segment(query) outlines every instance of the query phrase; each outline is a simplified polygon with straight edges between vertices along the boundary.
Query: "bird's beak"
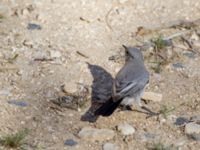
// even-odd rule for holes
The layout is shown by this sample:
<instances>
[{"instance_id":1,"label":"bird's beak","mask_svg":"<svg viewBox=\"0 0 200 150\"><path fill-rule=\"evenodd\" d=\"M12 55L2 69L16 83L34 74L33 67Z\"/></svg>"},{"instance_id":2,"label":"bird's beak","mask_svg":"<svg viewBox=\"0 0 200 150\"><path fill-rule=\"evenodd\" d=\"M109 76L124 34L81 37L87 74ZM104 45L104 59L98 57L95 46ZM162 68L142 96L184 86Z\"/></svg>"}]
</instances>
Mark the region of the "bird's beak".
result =
<instances>
[{"instance_id":1,"label":"bird's beak","mask_svg":"<svg viewBox=\"0 0 200 150\"><path fill-rule=\"evenodd\" d=\"M127 52L128 48L124 45L122 45Z\"/></svg>"},{"instance_id":2,"label":"bird's beak","mask_svg":"<svg viewBox=\"0 0 200 150\"><path fill-rule=\"evenodd\" d=\"M125 46L125 45L121 45L124 47L125 51L125 53L129 55L129 52L128 47Z\"/></svg>"}]
</instances>

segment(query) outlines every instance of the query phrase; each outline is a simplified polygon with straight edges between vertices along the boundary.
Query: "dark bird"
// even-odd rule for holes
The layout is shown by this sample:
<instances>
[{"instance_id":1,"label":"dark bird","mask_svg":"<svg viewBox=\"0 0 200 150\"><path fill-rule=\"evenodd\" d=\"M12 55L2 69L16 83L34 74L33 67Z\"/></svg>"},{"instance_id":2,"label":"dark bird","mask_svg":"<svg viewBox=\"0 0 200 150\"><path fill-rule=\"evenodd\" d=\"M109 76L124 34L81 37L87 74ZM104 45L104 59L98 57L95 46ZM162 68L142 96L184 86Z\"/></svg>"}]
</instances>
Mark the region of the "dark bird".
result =
<instances>
[{"instance_id":1,"label":"dark bird","mask_svg":"<svg viewBox=\"0 0 200 150\"><path fill-rule=\"evenodd\" d=\"M125 47L127 57L126 62L125 64L117 74L113 82L112 91L112 97L107 101L99 108L95 111L95 115L110 116L116 109L120 104L128 108L133 105L134 101L135 101L137 105L140 109L142 106L141 101L141 97L144 91L145 87L149 81L149 74L144 65L144 61L142 53L139 48L133 48L127 47L123 45L124 49Z\"/></svg>"}]
</instances>

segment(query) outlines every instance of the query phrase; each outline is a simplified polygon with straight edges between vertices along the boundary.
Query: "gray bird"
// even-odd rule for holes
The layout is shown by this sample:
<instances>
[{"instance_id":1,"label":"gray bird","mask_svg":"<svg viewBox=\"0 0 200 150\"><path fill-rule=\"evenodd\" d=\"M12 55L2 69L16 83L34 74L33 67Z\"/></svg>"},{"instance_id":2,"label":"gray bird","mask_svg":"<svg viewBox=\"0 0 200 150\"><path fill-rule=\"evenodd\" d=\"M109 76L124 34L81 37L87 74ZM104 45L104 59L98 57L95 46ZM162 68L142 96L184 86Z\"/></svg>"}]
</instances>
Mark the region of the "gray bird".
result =
<instances>
[{"instance_id":1,"label":"gray bird","mask_svg":"<svg viewBox=\"0 0 200 150\"><path fill-rule=\"evenodd\" d=\"M130 107L134 102L135 101L137 105L141 108L142 107L141 102L141 97L144 91L145 87L149 81L149 74L144 65L144 61L143 56L141 52L138 48L130 48L123 45L124 49L125 47L127 57L126 62L125 64L117 74L113 82L112 93L112 97L105 103L99 108L95 111L95 115L110 116L120 104Z\"/></svg>"}]
</instances>

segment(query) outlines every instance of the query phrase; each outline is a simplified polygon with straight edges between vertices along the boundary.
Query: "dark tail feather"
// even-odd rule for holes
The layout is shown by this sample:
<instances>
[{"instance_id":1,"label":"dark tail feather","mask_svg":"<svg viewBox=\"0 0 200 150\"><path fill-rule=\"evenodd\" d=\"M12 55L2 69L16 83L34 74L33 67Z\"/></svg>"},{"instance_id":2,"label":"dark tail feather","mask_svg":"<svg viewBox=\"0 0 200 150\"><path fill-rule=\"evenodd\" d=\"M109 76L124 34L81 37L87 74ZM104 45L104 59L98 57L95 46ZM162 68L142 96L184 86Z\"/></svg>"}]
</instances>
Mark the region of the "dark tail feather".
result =
<instances>
[{"instance_id":1,"label":"dark tail feather","mask_svg":"<svg viewBox=\"0 0 200 150\"><path fill-rule=\"evenodd\" d=\"M117 102L113 102L111 97L110 99L99 108L95 111L95 115L108 116L109 116L113 113L120 103L121 103L122 99L118 100Z\"/></svg>"}]
</instances>

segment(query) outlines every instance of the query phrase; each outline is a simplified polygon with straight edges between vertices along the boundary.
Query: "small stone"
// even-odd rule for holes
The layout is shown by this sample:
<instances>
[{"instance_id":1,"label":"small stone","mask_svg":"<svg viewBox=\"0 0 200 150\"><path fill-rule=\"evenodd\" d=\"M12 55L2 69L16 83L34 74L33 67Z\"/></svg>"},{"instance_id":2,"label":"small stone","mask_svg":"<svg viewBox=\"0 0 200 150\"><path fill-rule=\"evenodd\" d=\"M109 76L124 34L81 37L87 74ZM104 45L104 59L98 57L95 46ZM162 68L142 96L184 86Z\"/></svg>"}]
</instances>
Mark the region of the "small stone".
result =
<instances>
[{"instance_id":1,"label":"small stone","mask_svg":"<svg viewBox=\"0 0 200 150\"><path fill-rule=\"evenodd\" d=\"M171 39L164 39L163 43L164 41L164 45L169 46L173 46L173 43Z\"/></svg>"},{"instance_id":2,"label":"small stone","mask_svg":"<svg viewBox=\"0 0 200 150\"><path fill-rule=\"evenodd\" d=\"M146 100L150 100L153 101L158 102L162 101L162 96L163 98L162 94L158 93L150 92L144 92L143 97L142 95L142 99Z\"/></svg>"},{"instance_id":3,"label":"small stone","mask_svg":"<svg viewBox=\"0 0 200 150\"><path fill-rule=\"evenodd\" d=\"M199 124L200 124L200 115L196 116L192 116L190 119L190 120Z\"/></svg>"},{"instance_id":4,"label":"small stone","mask_svg":"<svg viewBox=\"0 0 200 150\"><path fill-rule=\"evenodd\" d=\"M187 118L183 117L178 117L176 120L175 125L181 126L186 124L190 122L189 121Z\"/></svg>"},{"instance_id":5,"label":"small stone","mask_svg":"<svg viewBox=\"0 0 200 150\"><path fill-rule=\"evenodd\" d=\"M13 100L9 100L8 103L11 104L22 107L24 107L28 106L28 103L24 101L19 101Z\"/></svg>"},{"instance_id":6,"label":"small stone","mask_svg":"<svg viewBox=\"0 0 200 150\"><path fill-rule=\"evenodd\" d=\"M184 146L187 142L188 141L186 137L182 137L176 140L174 145L177 147L179 147Z\"/></svg>"},{"instance_id":7,"label":"small stone","mask_svg":"<svg viewBox=\"0 0 200 150\"><path fill-rule=\"evenodd\" d=\"M63 91L64 92L69 94L73 94L77 92L78 89L77 84L76 84L72 82L71 83L69 82L67 83L66 83L62 86L61 87Z\"/></svg>"},{"instance_id":8,"label":"small stone","mask_svg":"<svg viewBox=\"0 0 200 150\"><path fill-rule=\"evenodd\" d=\"M70 146L74 146L78 144L78 142L77 142L72 139L67 139L64 143L64 145Z\"/></svg>"},{"instance_id":9,"label":"small stone","mask_svg":"<svg viewBox=\"0 0 200 150\"><path fill-rule=\"evenodd\" d=\"M29 16L29 12L27 8L26 8L22 10L22 16L25 17Z\"/></svg>"},{"instance_id":10,"label":"small stone","mask_svg":"<svg viewBox=\"0 0 200 150\"><path fill-rule=\"evenodd\" d=\"M34 59L36 60L39 59L37 60L47 59L48 57L48 55L46 51L42 50L40 50L36 51L33 55Z\"/></svg>"},{"instance_id":11,"label":"small stone","mask_svg":"<svg viewBox=\"0 0 200 150\"><path fill-rule=\"evenodd\" d=\"M146 140L151 140L155 139L156 135L151 133L144 133L144 136Z\"/></svg>"},{"instance_id":12,"label":"small stone","mask_svg":"<svg viewBox=\"0 0 200 150\"><path fill-rule=\"evenodd\" d=\"M186 67L181 63L179 62L176 63L175 62L172 66L175 68L180 69L181 68L182 69Z\"/></svg>"},{"instance_id":13,"label":"small stone","mask_svg":"<svg viewBox=\"0 0 200 150\"><path fill-rule=\"evenodd\" d=\"M193 122L186 124L185 129L185 133L189 136L195 140L198 140L199 142L200 138L200 125Z\"/></svg>"},{"instance_id":14,"label":"small stone","mask_svg":"<svg viewBox=\"0 0 200 150\"><path fill-rule=\"evenodd\" d=\"M200 46L200 42L198 41L193 41L193 46L199 48Z\"/></svg>"},{"instance_id":15,"label":"small stone","mask_svg":"<svg viewBox=\"0 0 200 150\"><path fill-rule=\"evenodd\" d=\"M42 28L40 25L32 23L29 23L27 27L28 30L41 30Z\"/></svg>"},{"instance_id":16,"label":"small stone","mask_svg":"<svg viewBox=\"0 0 200 150\"><path fill-rule=\"evenodd\" d=\"M1 90L0 93L0 95L6 96L10 96L11 95L10 90Z\"/></svg>"},{"instance_id":17,"label":"small stone","mask_svg":"<svg viewBox=\"0 0 200 150\"><path fill-rule=\"evenodd\" d=\"M44 13L37 14L36 17L37 20L44 23L45 21L46 23L46 21L48 18L47 19L48 15L49 14L47 14L43 12Z\"/></svg>"},{"instance_id":18,"label":"small stone","mask_svg":"<svg viewBox=\"0 0 200 150\"><path fill-rule=\"evenodd\" d=\"M198 41L199 40L199 36L195 33L193 33L190 38L191 40Z\"/></svg>"},{"instance_id":19,"label":"small stone","mask_svg":"<svg viewBox=\"0 0 200 150\"><path fill-rule=\"evenodd\" d=\"M33 42L28 40L24 40L23 45L28 47L31 48L33 47Z\"/></svg>"},{"instance_id":20,"label":"small stone","mask_svg":"<svg viewBox=\"0 0 200 150\"><path fill-rule=\"evenodd\" d=\"M103 146L103 150L119 150L119 147L116 145L112 143L105 143Z\"/></svg>"},{"instance_id":21,"label":"small stone","mask_svg":"<svg viewBox=\"0 0 200 150\"><path fill-rule=\"evenodd\" d=\"M195 58L195 53L193 52L187 52L183 53L183 55L188 57L189 58Z\"/></svg>"},{"instance_id":22,"label":"small stone","mask_svg":"<svg viewBox=\"0 0 200 150\"><path fill-rule=\"evenodd\" d=\"M128 136L126 135L131 135L135 133L135 127L134 129L131 125L127 123L125 123L118 125L117 128L122 134Z\"/></svg>"},{"instance_id":23,"label":"small stone","mask_svg":"<svg viewBox=\"0 0 200 150\"><path fill-rule=\"evenodd\" d=\"M79 137L87 141L103 141L113 139L115 135L115 132L113 130L107 129L97 129L89 127L84 127L78 134Z\"/></svg>"},{"instance_id":24,"label":"small stone","mask_svg":"<svg viewBox=\"0 0 200 150\"><path fill-rule=\"evenodd\" d=\"M157 81L161 81L162 79L161 75L157 73L154 73L153 76Z\"/></svg>"},{"instance_id":25,"label":"small stone","mask_svg":"<svg viewBox=\"0 0 200 150\"><path fill-rule=\"evenodd\" d=\"M137 139L141 139L143 141L147 141L154 140L159 138L160 137L156 134L145 132L141 132L139 133L134 137Z\"/></svg>"},{"instance_id":26,"label":"small stone","mask_svg":"<svg viewBox=\"0 0 200 150\"><path fill-rule=\"evenodd\" d=\"M53 58L58 58L62 56L60 52L61 51L57 51L53 50L51 51L50 52L50 57Z\"/></svg>"}]
</instances>

